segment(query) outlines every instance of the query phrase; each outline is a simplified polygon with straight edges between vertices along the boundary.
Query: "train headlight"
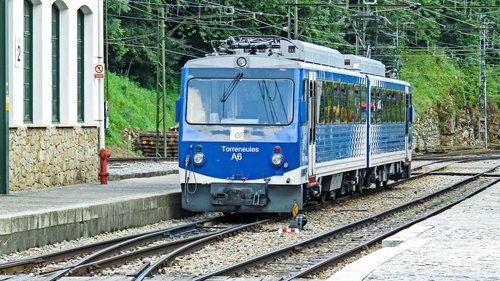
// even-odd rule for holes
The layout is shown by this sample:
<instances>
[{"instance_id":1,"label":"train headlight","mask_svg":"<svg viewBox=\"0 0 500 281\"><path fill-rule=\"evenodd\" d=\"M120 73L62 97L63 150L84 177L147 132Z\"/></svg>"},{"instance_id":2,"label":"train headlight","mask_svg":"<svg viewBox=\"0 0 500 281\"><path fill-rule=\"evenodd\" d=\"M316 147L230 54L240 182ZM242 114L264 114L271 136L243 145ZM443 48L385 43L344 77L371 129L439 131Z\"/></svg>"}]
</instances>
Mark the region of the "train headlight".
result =
<instances>
[{"instance_id":1,"label":"train headlight","mask_svg":"<svg viewBox=\"0 0 500 281\"><path fill-rule=\"evenodd\" d=\"M193 158L194 165L195 164L199 166L203 165L205 160L204 155L203 153L196 153Z\"/></svg>"},{"instance_id":2,"label":"train headlight","mask_svg":"<svg viewBox=\"0 0 500 281\"><path fill-rule=\"evenodd\" d=\"M274 154L272 157L271 161L274 166L278 167L282 165L283 163L283 156L280 154Z\"/></svg>"},{"instance_id":3,"label":"train headlight","mask_svg":"<svg viewBox=\"0 0 500 281\"><path fill-rule=\"evenodd\" d=\"M244 57L239 57L238 59L237 57L236 64L240 67L245 67L247 64L247 59Z\"/></svg>"}]
</instances>

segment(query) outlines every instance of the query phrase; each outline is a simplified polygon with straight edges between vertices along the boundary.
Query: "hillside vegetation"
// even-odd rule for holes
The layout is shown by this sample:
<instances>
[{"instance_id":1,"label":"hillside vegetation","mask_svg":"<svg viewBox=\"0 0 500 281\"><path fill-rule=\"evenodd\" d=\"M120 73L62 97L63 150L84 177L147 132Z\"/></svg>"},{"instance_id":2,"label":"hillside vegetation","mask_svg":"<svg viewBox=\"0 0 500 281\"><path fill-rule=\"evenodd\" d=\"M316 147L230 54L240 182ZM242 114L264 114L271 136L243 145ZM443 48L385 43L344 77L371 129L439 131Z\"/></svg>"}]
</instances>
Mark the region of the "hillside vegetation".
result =
<instances>
[{"instance_id":1,"label":"hillside vegetation","mask_svg":"<svg viewBox=\"0 0 500 281\"><path fill-rule=\"evenodd\" d=\"M478 91L477 80L477 68L472 60L468 62L458 61L439 52L431 53L422 51L405 53L405 58L401 63L401 79L411 82L413 89L413 102L418 116L424 117L432 111L437 112L439 119L444 123L445 119L455 118L460 110L466 109L476 118L478 113L471 113L475 110L473 105L477 100ZM110 126L107 132L107 142L117 154L129 154L134 153L128 140L128 136L139 131L151 131L155 129L156 115L156 94L154 90L142 88L138 83L130 80L129 78L111 73L109 76ZM179 95L178 90L178 78L168 92L167 106L168 112L167 125L171 126L175 124L174 119L175 101ZM489 102L494 114L498 111L500 100L500 83L494 81L488 85ZM494 71L490 68L489 73Z\"/></svg>"},{"instance_id":2,"label":"hillside vegetation","mask_svg":"<svg viewBox=\"0 0 500 281\"><path fill-rule=\"evenodd\" d=\"M365 5L358 1L320 1L300 0L298 6L288 6L289 0L243 1L215 0L210 1L192 0L165 1L155 0L147 1L107 0L106 5L107 16L105 25L109 68L111 72L139 83L142 87L153 90L143 90L127 79L110 76L110 99L111 127L108 131L108 143L129 147L125 133L129 135L131 128L150 130L155 128L155 103L156 67L164 62L167 84L170 88L168 105L169 111L168 124L172 124L174 101L178 95L180 69L187 60L204 56L229 36L247 35L268 35L293 38L337 49L344 54L368 55L386 64L389 76L394 77L399 73L401 78L413 84L414 102L421 128L439 128L426 132L416 132L427 142L428 137L445 133L445 138L437 137L432 145L477 145L479 114L478 110L480 45L486 48L483 52L487 76L488 92L489 131L494 133L489 139L498 142L499 134L500 81L497 64L500 59L498 30L500 26L500 14L495 11L498 0L470 0L461 5L448 1L428 0L418 3L401 1L398 8L386 8L396 3L389 0L379 0L376 5ZM159 61L158 49L160 43L165 45L166 62Z\"/></svg>"},{"instance_id":3,"label":"hillside vegetation","mask_svg":"<svg viewBox=\"0 0 500 281\"><path fill-rule=\"evenodd\" d=\"M109 89L105 89L107 93L109 102L109 117L110 123L109 127L106 131L106 143L115 154L127 154L134 153L133 148L129 142L129 136L136 134L140 131L153 131L156 127L156 91L141 87L138 83L133 81L126 77L110 73L108 74L109 83ZM167 109L168 115L167 122L168 126L175 125L174 118L175 101L178 97L178 91L170 91L167 95ZM154 73L149 74L154 76Z\"/></svg>"}]
</instances>

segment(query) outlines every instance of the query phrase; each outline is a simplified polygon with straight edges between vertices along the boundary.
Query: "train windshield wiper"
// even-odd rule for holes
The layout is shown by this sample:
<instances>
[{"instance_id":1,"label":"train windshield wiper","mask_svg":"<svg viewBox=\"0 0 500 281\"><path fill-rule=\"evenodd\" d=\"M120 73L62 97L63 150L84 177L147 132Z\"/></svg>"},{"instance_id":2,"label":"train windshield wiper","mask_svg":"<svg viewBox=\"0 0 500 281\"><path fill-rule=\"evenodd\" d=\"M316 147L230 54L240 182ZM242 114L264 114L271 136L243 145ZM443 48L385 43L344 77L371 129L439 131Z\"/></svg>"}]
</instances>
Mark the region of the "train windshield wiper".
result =
<instances>
[{"instance_id":1,"label":"train windshield wiper","mask_svg":"<svg viewBox=\"0 0 500 281\"><path fill-rule=\"evenodd\" d=\"M237 85L241 80L243 76L243 73L238 73L234 79L232 80L227 89L225 87L224 92L220 100L222 104L222 115L224 118L225 108L225 103L230 96L233 92Z\"/></svg>"}]
</instances>

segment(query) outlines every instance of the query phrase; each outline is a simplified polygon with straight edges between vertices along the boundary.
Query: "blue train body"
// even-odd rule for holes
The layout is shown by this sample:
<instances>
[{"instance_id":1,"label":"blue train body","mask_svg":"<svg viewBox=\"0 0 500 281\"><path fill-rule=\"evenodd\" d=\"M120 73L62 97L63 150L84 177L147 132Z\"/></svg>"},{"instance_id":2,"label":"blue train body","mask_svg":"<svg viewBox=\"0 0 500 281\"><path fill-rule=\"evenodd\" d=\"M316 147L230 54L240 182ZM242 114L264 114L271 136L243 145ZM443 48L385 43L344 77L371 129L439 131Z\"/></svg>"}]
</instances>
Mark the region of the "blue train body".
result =
<instances>
[{"instance_id":1,"label":"blue train body","mask_svg":"<svg viewBox=\"0 0 500 281\"><path fill-rule=\"evenodd\" d=\"M179 122L179 161L183 208L193 211L212 211L248 213L289 212L296 203L301 209L308 201L333 199L336 195L362 190L374 183L378 185L409 176L411 157L411 86L405 82L382 77L381 63L353 56L345 57L334 50L304 42L265 37L240 37L238 41L231 38L220 47L226 52L187 62L182 71L181 97L177 102L177 118ZM341 68L352 63L351 69Z\"/></svg>"}]
</instances>

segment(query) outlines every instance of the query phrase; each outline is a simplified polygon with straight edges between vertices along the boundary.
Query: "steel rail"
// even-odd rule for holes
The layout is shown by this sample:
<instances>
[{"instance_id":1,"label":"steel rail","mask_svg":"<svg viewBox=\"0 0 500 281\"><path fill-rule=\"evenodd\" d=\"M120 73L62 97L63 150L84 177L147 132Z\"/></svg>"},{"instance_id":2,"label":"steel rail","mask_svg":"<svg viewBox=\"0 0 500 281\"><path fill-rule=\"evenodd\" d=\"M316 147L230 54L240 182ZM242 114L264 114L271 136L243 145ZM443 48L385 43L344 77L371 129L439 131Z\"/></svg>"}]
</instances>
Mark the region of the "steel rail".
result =
<instances>
[{"instance_id":1,"label":"steel rail","mask_svg":"<svg viewBox=\"0 0 500 281\"><path fill-rule=\"evenodd\" d=\"M100 260L93 261L80 265L71 269L68 273L69 276L84 276L96 270L101 270L105 268L108 268L114 265L118 265L128 261L136 259L143 256L156 254L161 253L169 252L185 245L194 241L213 235L213 233L208 233L194 236L183 239L172 241L164 244L146 247L141 249L117 255L108 257Z\"/></svg>"},{"instance_id":2,"label":"steel rail","mask_svg":"<svg viewBox=\"0 0 500 281\"><path fill-rule=\"evenodd\" d=\"M112 163L119 162L178 162L178 158L169 157L165 158L159 157L112 157L108 159L108 162Z\"/></svg>"},{"instance_id":3,"label":"steel rail","mask_svg":"<svg viewBox=\"0 0 500 281\"><path fill-rule=\"evenodd\" d=\"M161 238L166 238L165 234L169 236L187 232L195 229L206 223L213 223L221 219L223 217L218 217L216 218L208 219L183 225L172 227L146 234L116 243L104 248L89 255L72 264L54 272L48 275L45 280L48 281L57 280L66 275L73 269L93 261L104 256L108 256L118 252L123 249L132 247L138 244L144 243Z\"/></svg>"},{"instance_id":4,"label":"steel rail","mask_svg":"<svg viewBox=\"0 0 500 281\"><path fill-rule=\"evenodd\" d=\"M203 224L219 221L222 217L217 218L207 219L195 222L154 231L150 231L143 233L134 234L126 236L103 241L55 252L31 258L4 263L0 265L0 273L10 275L48 263L53 262L61 261L69 257L92 253L100 249L106 248L120 243L148 235L150 239L149 241L165 237L168 235L175 235L195 228Z\"/></svg>"},{"instance_id":5,"label":"steel rail","mask_svg":"<svg viewBox=\"0 0 500 281\"><path fill-rule=\"evenodd\" d=\"M222 275L227 276L238 272L242 272L248 268L260 264L264 263L269 260L273 259L273 260L286 255L291 255L296 249L300 249L305 247L333 237L347 231L361 227L362 225L376 221L383 217L388 216L396 212L407 208L413 205L419 204L432 198L466 184L478 178L484 174L493 171L499 167L499 165L492 169L475 175L442 189L427 195L403 204L365 218L320 234L300 242L269 252L248 259L219 269L206 274L194 277L190 279L194 281L205 280L211 277Z\"/></svg>"},{"instance_id":6,"label":"steel rail","mask_svg":"<svg viewBox=\"0 0 500 281\"><path fill-rule=\"evenodd\" d=\"M163 256L137 274L133 281L139 281L143 280L148 276L155 270L165 264L173 260L174 258L183 254L187 254L194 251L199 248L209 244L216 240L220 239L226 236L235 234L239 232L273 220L274 219L267 219L260 221L232 227L226 230L192 242L173 251Z\"/></svg>"},{"instance_id":7,"label":"steel rail","mask_svg":"<svg viewBox=\"0 0 500 281\"><path fill-rule=\"evenodd\" d=\"M412 175L415 170L419 170L423 168L424 167L430 166L431 165L440 163L448 161L445 159L440 159L440 160L422 165L413 169L412 170Z\"/></svg>"},{"instance_id":8,"label":"steel rail","mask_svg":"<svg viewBox=\"0 0 500 281\"><path fill-rule=\"evenodd\" d=\"M487 184L475 191L443 207L439 208L424 216L413 221L407 223L381 235L376 237L373 239L344 252L334 256L328 258L307 268L296 274L287 278L281 279L282 280L291 280L297 278L304 277L318 271L323 269L333 264L341 262L343 260L368 248L388 237L394 234L415 224L425 220L442 212L468 199L492 186L497 183L500 182L500 178L494 181Z\"/></svg>"},{"instance_id":9,"label":"steel rail","mask_svg":"<svg viewBox=\"0 0 500 281\"><path fill-rule=\"evenodd\" d=\"M456 160L460 160L467 157L473 160L485 160L490 159L495 160L500 158L500 151L496 150L484 150L482 151L469 151L472 153L468 153L460 152L463 154L454 154L456 155L451 154L435 155L436 156L429 155L417 156L413 157L413 160L418 161L425 161L446 160L451 161Z\"/></svg>"},{"instance_id":10,"label":"steel rail","mask_svg":"<svg viewBox=\"0 0 500 281\"><path fill-rule=\"evenodd\" d=\"M159 232L168 233L172 228L166 228L166 229L135 234L94 243L51 253L31 258L4 263L0 265L0 273L9 275L18 273L24 270L33 268L43 264L61 260L78 255L87 254L109 246L145 235L154 233L158 233L158 235L163 235ZM192 226L193 227L199 223L205 223L202 221L191 224L187 224L186 227Z\"/></svg>"},{"instance_id":11,"label":"steel rail","mask_svg":"<svg viewBox=\"0 0 500 281\"><path fill-rule=\"evenodd\" d=\"M150 275L152 271L165 264L166 264L174 258L179 255L186 251L194 251L196 247L201 247L207 243L208 243L218 238L224 234L218 234L211 237L207 237L204 241L197 240L192 243L170 253L162 257L153 264L149 266L145 267L141 271L136 274L136 280L143 280L146 276ZM392 187L396 185L402 184L404 182L428 175L433 172L441 170L454 163L450 163L450 164L421 174L410 178L391 183L391 184L386 187ZM310 210L318 208L324 207L325 204L319 204L321 205L311 206L306 210ZM281 218L288 217L288 215L283 215L275 219ZM269 220L258 222L263 223L269 221Z\"/></svg>"},{"instance_id":12,"label":"steel rail","mask_svg":"<svg viewBox=\"0 0 500 281\"><path fill-rule=\"evenodd\" d=\"M477 173L465 172L434 172L430 175L437 176L472 176L476 174ZM500 174L485 174L481 176L484 177L500 177ZM420 174L415 174L418 175Z\"/></svg>"}]
</instances>

